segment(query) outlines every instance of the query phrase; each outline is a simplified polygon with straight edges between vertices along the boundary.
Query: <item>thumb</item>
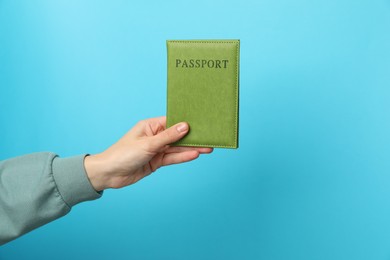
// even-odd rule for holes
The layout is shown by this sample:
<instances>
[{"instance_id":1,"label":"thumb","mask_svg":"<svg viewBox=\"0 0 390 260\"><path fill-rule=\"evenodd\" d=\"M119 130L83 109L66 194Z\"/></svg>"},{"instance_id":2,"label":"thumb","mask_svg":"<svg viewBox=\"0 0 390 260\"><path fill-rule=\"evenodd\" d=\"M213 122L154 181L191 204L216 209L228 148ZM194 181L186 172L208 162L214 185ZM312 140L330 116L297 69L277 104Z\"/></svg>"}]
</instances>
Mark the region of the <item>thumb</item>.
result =
<instances>
[{"instance_id":1,"label":"thumb","mask_svg":"<svg viewBox=\"0 0 390 260\"><path fill-rule=\"evenodd\" d=\"M154 136L151 139L151 145L154 150L159 150L165 147L165 146L177 141L184 137L188 132L189 131L189 127L188 123L184 122L183 122L176 124Z\"/></svg>"}]
</instances>

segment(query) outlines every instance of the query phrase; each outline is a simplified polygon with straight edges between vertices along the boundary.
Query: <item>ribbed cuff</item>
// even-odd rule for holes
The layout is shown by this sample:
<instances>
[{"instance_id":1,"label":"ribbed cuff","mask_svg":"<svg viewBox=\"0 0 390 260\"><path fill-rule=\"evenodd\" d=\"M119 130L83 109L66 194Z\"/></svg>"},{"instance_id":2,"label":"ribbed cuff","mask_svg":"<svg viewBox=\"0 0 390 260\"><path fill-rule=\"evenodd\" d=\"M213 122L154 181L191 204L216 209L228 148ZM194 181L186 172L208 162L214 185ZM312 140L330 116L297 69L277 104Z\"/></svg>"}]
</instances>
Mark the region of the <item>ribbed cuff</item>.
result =
<instances>
[{"instance_id":1,"label":"ribbed cuff","mask_svg":"<svg viewBox=\"0 0 390 260\"><path fill-rule=\"evenodd\" d=\"M79 203L84 201L93 200L101 197L102 193L97 192L93 187L90 182L87 176L84 166L84 159L86 155L80 155L72 157L64 158L60 158L58 157L54 158L52 167L54 179L56 183L58 189L63 199L68 206L71 207Z\"/></svg>"}]
</instances>

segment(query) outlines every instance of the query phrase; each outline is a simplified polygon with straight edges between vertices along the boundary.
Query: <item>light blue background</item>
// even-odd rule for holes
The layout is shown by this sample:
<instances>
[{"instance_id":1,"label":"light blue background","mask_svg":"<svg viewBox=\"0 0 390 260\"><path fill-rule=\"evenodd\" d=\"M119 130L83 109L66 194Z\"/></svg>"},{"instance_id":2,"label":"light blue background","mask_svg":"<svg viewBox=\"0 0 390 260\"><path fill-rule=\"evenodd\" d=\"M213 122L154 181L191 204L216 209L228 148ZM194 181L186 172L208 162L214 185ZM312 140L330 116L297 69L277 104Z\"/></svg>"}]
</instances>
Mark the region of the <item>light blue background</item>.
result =
<instances>
[{"instance_id":1,"label":"light blue background","mask_svg":"<svg viewBox=\"0 0 390 260\"><path fill-rule=\"evenodd\" d=\"M0 248L0 259L333 259L390 259L390 0L276 0L248 1L22 1L0 0L0 159L40 151L53 151L64 157L79 154L100 152L118 139L139 120L165 114L166 96L166 39L241 39L240 148L236 150L219 150L192 163L164 168L137 184L121 190L108 190L100 200L77 205L69 215L30 233Z\"/></svg>"}]
</instances>

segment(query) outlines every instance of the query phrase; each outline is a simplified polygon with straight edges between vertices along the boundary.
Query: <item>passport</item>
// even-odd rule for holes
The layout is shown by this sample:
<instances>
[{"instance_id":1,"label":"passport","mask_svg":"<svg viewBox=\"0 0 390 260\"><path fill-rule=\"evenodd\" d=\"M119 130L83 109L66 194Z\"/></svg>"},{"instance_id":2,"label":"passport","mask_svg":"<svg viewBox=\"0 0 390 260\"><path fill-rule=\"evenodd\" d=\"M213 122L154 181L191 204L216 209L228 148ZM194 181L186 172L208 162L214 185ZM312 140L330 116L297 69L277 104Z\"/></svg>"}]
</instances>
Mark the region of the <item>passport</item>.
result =
<instances>
[{"instance_id":1,"label":"passport","mask_svg":"<svg viewBox=\"0 0 390 260\"><path fill-rule=\"evenodd\" d=\"M240 40L167 40L167 127L183 121L188 122L190 129L188 134L182 139L171 145L178 146L212 147L219 148L238 148L239 118L239 62Z\"/></svg>"}]
</instances>

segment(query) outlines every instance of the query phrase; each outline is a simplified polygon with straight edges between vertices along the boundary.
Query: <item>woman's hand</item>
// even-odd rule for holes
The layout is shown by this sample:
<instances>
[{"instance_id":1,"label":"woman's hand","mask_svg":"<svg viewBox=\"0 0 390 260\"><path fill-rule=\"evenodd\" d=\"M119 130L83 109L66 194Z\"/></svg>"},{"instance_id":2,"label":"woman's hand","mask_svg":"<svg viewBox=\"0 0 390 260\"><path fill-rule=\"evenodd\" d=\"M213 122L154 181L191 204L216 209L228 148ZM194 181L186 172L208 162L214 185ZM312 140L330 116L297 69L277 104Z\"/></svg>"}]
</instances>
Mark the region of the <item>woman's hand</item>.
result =
<instances>
[{"instance_id":1,"label":"woman's hand","mask_svg":"<svg viewBox=\"0 0 390 260\"><path fill-rule=\"evenodd\" d=\"M166 116L144 120L139 122L116 143L100 154L92 155L86 157L84 162L87 174L94 188L99 191L109 188L121 188L132 184L155 171L162 166L187 162L196 159L202 153L210 153L214 150L210 148L180 147L171 147L170 144L183 138L189 132L189 127L187 123L183 122L166 129Z\"/></svg>"}]
</instances>

